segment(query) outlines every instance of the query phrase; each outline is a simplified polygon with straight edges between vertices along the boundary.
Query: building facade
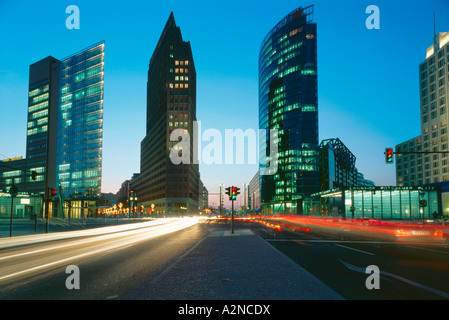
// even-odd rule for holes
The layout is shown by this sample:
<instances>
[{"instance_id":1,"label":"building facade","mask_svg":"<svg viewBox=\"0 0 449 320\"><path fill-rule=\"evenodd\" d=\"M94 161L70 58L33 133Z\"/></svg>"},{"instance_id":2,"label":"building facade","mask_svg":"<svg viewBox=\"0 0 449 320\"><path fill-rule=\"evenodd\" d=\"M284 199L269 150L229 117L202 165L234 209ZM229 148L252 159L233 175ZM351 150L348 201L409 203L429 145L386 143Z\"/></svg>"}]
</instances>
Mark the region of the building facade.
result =
<instances>
[{"instance_id":1,"label":"building facade","mask_svg":"<svg viewBox=\"0 0 449 320\"><path fill-rule=\"evenodd\" d=\"M199 169L198 162L193 160L193 124L196 120L196 72L190 43L183 40L180 28L177 26L172 12L163 30L149 63L147 90L147 104L146 135L141 144L141 150L140 175L135 184L136 189L139 195L139 203L146 208L154 205L154 212L159 213L180 215L185 214L197 214L199 205ZM182 157L183 161L179 164L175 164L171 159L171 153L178 143L178 139L171 141L170 136L177 129L183 129L190 134L189 150L176 150Z\"/></svg>"},{"instance_id":2,"label":"building facade","mask_svg":"<svg viewBox=\"0 0 449 320\"><path fill-rule=\"evenodd\" d=\"M104 43L99 43L88 48L63 60L59 65L59 102L57 136L56 183L62 187L65 196L76 195L99 197L101 193L103 124Z\"/></svg>"},{"instance_id":3,"label":"building facade","mask_svg":"<svg viewBox=\"0 0 449 320\"><path fill-rule=\"evenodd\" d=\"M259 184L260 180L259 171L258 171L251 180L248 186L248 201L249 211L252 213L258 213L260 210L260 191Z\"/></svg>"},{"instance_id":4,"label":"building facade","mask_svg":"<svg viewBox=\"0 0 449 320\"><path fill-rule=\"evenodd\" d=\"M429 219L440 218L442 215L441 188L437 186L421 187L404 187L382 186L376 187L368 186L366 187L342 187L321 192L313 195L314 201L314 206L312 211L312 215L319 216L328 216L357 219L362 218L403 220L412 219ZM422 200L427 201L425 206L420 205Z\"/></svg>"},{"instance_id":5,"label":"building facade","mask_svg":"<svg viewBox=\"0 0 449 320\"><path fill-rule=\"evenodd\" d=\"M200 184L198 197L199 201L199 211L204 212L209 207L208 198L208 190L200 178Z\"/></svg>"},{"instance_id":6,"label":"building facade","mask_svg":"<svg viewBox=\"0 0 449 320\"><path fill-rule=\"evenodd\" d=\"M57 200L63 203L64 199L76 195L85 198L71 204L76 213L95 205L95 200L101 193L103 88L104 60L104 42L100 42L63 60L59 60L50 56L30 65L29 74L26 159L4 162L0 166L0 189L8 190L13 182L20 192L39 194L47 199L49 188L58 189L58 198L49 205L51 216L64 216L62 206L56 204ZM32 171L36 172L36 177L32 178Z\"/></svg>"},{"instance_id":7,"label":"building facade","mask_svg":"<svg viewBox=\"0 0 449 320\"><path fill-rule=\"evenodd\" d=\"M343 143L339 138L325 139L320 143L319 150L319 161L320 183L320 191L323 191L346 186L350 186L354 187L359 186L374 186L374 182L365 179L363 173L359 172L356 166L356 157Z\"/></svg>"},{"instance_id":8,"label":"building facade","mask_svg":"<svg viewBox=\"0 0 449 320\"><path fill-rule=\"evenodd\" d=\"M421 135L399 144L395 147L396 159L396 180L398 186L413 186L426 185L449 181L449 169L448 154L443 152L449 152L448 115L449 104L448 100L449 80L449 32L442 32L434 36L433 45L427 49L426 58L419 66L420 109L421 125ZM430 152L426 154L401 154L401 152Z\"/></svg>"},{"instance_id":9,"label":"building facade","mask_svg":"<svg viewBox=\"0 0 449 320\"><path fill-rule=\"evenodd\" d=\"M318 111L317 88L317 32L316 23L313 23L313 5L303 8L298 8L286 16L270 31L262 42L259 54L259 129L276 129L278 133L276 137L278 144L277 163L277 171L273 174L265 174L260 176L260 200L262 212L268 214L288 213L293 214L301 214L310 210L310 195L319 191L318 148ZM266 150L270 150L268 140L267 147L262 149L260 158L264 159Z\"/></svg>"}]
</instances>

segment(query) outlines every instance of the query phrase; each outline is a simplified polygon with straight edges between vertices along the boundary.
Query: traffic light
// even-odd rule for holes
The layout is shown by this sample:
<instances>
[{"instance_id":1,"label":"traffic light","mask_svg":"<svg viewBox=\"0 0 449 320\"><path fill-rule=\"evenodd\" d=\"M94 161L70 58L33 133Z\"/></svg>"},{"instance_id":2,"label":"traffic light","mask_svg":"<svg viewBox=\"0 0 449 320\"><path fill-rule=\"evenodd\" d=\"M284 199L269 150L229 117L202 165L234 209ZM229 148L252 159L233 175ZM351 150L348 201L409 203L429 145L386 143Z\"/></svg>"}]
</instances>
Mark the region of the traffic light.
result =
<instances>
[{"instance_id":1,"label":"traffic light","mask_svg":"<svg viewBox=\"0 0 449 320\"><path fill-rule=\"evenodd\" d=\"M51 188L48 189L50 190L49 195L51 197L56 197L57 195L57 189Z\"/></svg>"},{"instance_id":2,"label":"traffic light","mask_svg":"<svg viewBox=\"0 0 449 320\"><path fill-rule=\"evenodd\" d=\"M18 191L18 190L17 186L13 185L12 187L11 185L10 192L10 193L13 197L17 195Z\"/></svg>"},{"instance_id":3,"label":"traffic light","mask_svg":"<svg viewBox=\"0 0 449 320\"><path fill-rule=\"evenodd\" d=\"M132 201L137 200L137 194L135 190L129 190L129 200Z\"/></svg>"},{"instance_id":4,"label":"traffic light","mask_svg":"<svg viewBox=\"0 0 449 320\"><path fill-rule=\"evenodd\" d=\"M226 195L228 195L230 198L231 194L231 187L227 187L229 188L226 188L226 193L225 191Z\"/></svg>"},{"instance_id":5,"label":"traffic light","mask_svg":"<svg viewBox=\"0 0 449 320\"><path fill-rule=\"evenodd\" d=\"M394 160L393 155L394 153L392 148L386 148L385 151L385 162L389 164L392 164Z\"/></svg>"},{"instance_id":6,"label":"traffic light","mask_svg":"<svg viewBox=\"0 0 449 320\"><path fill-rule=\"evenodd\" d=\"M31 172L32 176L32 180L35 181L36 180L37 172L35 171L33 171Z\"/></svg>"},{"instance_id":7,"label":"traffic light","mask_svg":"<svg viewBox=\"0 0 449 320\"><path fill-rule=\"evenodd\" d=\"M419 203L420 207L427 207L427 200L420 200Z\"/></svg>"},{"instance_id":8,"label":"traffic light","mask_svg":"<svg viewBox=\"0 0 449 320\"><path fill-rule=\"evenodd\" d=\"M233 186L232 188L232 192L231 195L230 200L236 200L238 194L240 194L239 190L241 189Z\"/></svg>"}]
</instances>

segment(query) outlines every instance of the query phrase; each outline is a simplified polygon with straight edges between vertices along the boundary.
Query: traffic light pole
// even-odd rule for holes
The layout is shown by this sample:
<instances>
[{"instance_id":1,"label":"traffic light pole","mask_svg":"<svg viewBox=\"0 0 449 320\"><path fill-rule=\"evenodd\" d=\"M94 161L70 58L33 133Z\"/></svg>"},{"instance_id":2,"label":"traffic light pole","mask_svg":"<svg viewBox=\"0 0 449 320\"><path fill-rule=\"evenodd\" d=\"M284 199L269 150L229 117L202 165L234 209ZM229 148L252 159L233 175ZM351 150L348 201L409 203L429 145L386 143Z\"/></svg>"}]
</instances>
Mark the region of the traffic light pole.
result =
<instances>
[{"instance_id":1,"label":"traffic light pole","mask_svg":"<svg viewBox=\"0 0 449 320\"><path fill-rule=\"evenodd\" d=\"M232 204L231 219L231 231L233 235L234 233L234 200L232 200Z\"/></svg>"}]
</instances>

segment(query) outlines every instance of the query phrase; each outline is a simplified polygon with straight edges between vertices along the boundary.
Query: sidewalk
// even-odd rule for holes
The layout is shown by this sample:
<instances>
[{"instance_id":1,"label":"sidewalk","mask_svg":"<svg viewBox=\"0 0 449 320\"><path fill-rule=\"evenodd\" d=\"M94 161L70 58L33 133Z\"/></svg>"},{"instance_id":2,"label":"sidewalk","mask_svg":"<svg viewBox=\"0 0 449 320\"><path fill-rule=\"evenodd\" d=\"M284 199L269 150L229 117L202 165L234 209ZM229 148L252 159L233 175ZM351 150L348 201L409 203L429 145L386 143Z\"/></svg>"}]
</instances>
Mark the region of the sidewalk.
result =
<instances>
[{"instance_id":1,"label":"sidewalk","mask_svg":"<svg viewBox=\"0 0 449 320\"><path fill-rule=\"evenodd\" d=\"M269 244L264 240L247 229L236 229L234 235L229 231L215 231L205 238L161 273L152 279L129 299L142 300L342 300L343 298L289 258Z\"/></svg>"}]
</instances>

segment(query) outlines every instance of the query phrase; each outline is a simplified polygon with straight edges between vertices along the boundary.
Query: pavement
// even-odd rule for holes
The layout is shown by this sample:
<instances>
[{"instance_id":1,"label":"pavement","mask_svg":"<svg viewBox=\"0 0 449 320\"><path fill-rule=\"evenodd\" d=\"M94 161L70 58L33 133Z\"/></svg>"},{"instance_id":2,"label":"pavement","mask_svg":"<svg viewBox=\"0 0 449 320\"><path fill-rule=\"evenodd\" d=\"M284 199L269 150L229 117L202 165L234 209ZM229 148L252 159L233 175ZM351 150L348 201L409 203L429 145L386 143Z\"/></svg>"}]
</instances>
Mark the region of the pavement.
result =
<instances>
[{"instance_id":1,"label":"pavement","mask_svg":"<svg viewBox=\"0 0 449 320\"><path fill-rule=\"evenodd\" d=\"M343 298L323 283L264 240L247 229L236 229L233 234L229 231L215 231L198 243L159 274L143 286L133 295L127 298L135 300L343 300Z\"/></svg>"},{"instance_id":2,"label":"pavement","mask_svg":"<svg viewBox=\"0 0 449 320\"><path fill-rule=\"evenodd\" d=\"M140 300L343 300L343 298L311 274L250 230L236 228L233 233L225 230L213 231L172 262L158 274L145 283L125 299ZM52 219L49 223L50 232L77 230L88 228L114 225L118 223L139 222L126 219L120 221L109 220L105 223L103 219L72 220L70 224L65 220ZM46 232L45 219L39 219L38 224L38 231L34 231L34 220L15 221L13 227L13 236ZM10 237L9 220L3 218L0 222L0 237Z\"/></svg>"}]
</instances>

